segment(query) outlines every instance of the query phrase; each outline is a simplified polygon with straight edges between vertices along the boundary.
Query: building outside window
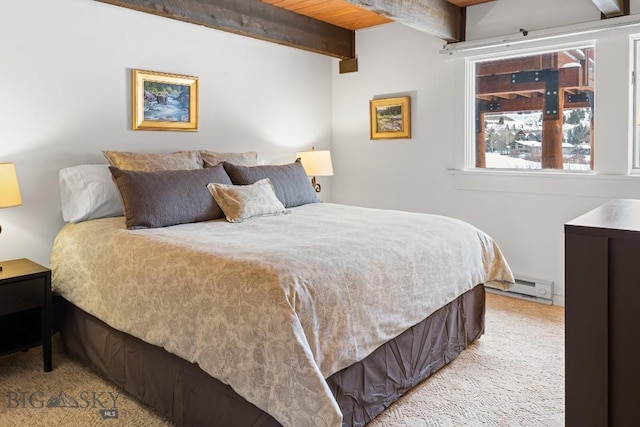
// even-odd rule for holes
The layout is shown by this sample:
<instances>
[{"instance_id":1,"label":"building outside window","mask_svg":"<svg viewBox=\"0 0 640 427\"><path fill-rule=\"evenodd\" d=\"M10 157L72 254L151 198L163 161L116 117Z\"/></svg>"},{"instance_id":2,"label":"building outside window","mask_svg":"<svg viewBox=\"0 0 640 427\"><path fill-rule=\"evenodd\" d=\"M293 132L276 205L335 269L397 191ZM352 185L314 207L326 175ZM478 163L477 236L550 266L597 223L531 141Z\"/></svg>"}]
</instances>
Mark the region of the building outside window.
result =
<instances>
[{"instance_id":1,"label":"building outside window","mask_svg":"<svg viewBox=\"0 0 640 427\"><path fill-rule=\"evenodd\" d=\"M593 171L594 149L594 95L595 49L592 45L517 56L474 60L471 65L475 79L475 85L473 90L475 129L472 151L475 155L474 168L519 169L544 169L574 171Z\"/></svg>"}]
</instances>

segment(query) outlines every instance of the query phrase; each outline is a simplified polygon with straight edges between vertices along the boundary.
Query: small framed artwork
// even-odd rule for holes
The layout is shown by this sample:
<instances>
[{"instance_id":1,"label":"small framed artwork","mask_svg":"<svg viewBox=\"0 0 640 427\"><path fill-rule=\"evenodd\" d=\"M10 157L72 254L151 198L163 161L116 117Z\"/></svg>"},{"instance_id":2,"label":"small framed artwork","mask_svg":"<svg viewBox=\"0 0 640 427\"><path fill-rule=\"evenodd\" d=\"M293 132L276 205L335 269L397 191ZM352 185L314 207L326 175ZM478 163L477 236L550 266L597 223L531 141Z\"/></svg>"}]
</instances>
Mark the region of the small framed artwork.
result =
<instances>
[{"instance_id":1,"label":"small framed artwork","mask_svg":"<svg viewBox=\"0 0 640 427\"><path fill-rule=\"evenodd\" d=\"M410 96L380 99L375 99L370 101L370 113L371 139L386 139L411 138L410 107Z\"/></svg>"},{"instance_id":2,"label":"small framed artwork","mask_svg":"<svg viewBox=\"0 0 640 427\"><path fill-rule=\"evenodd\" d=\"M198 130L198 77L134 69L132 73L132 130L163 130L194 131Z\"/></svg>"}]
</instances>

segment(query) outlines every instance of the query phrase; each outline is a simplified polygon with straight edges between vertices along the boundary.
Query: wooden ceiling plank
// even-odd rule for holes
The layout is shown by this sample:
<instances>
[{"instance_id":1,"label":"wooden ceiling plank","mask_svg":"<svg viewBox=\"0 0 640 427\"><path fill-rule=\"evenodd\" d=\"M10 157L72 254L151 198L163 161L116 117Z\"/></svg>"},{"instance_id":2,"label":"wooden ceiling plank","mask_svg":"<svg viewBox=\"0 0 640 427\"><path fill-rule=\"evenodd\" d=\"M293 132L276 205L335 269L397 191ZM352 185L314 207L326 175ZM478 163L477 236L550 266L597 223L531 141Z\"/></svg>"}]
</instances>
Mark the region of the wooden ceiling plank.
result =
<instances>
[{"instance_id":1,"label":"wooden ceiling plank","mask_svg":"<svg viewBox=\"0 0 640 427\"><path fill-rule=\"evenodd\" d=\"M376 16L380 18L384 18L369 12L364 14L356 9L350 9L345 8L338 10L326 10L308 11L317 19L322 20L339 19L345 16Z\"/></svg>"},{"instance_id":2,"label":"wooden ceiling plank","mask_svg":"<svg viewBox=\"0 0 640 427\"><path fill-rule=\"evenodd\" d=\"M300 13L321 20L328 20L347 14L353 14L370 15L377 16L367 10L359 9L352 5L344 6L345 5L333 7L317 3L315 4L311 4L295 10L296 13Z\"/></svg>"},{"instance_id":3,"label":"wooden ceiling plank","mask_svg":"<svg viewBox=\"0 0 640 427\"><path fill-rule=\"evenodd\" d=\"M355 54L355 36L353 31L311 18L256 0L235 1L231 0L179 0L94 0L101 2L196 24L219 30L230 32L343 59L353 58Z\"/></svg>"},{"instance_id":4,"label":"wooden ceiling plank","mask_svg":"<svg viewBox=\"0 0 640 427\"><path fill-rule=\"evenodd\" d=\"M463 29L462 9L445 0L425 0L417 1L395 0L345 0L355 5L387 17L395 21L450 42L461 41L464 28Z\"/></svg>"},{"instance_id":5,"label":"wooden ceiling plank","mask_svg":"<svg viewBox=\"0 0 640 427\"><path fill-rule=\"evenodd\" d=\"M294 6L297 2L298 4L300 0L281 0L277 1L263 1L264 3L268 3L276 6L285 8Z\"/></svg>"},{"instance_id":6,"label":"wooden ceiling plank","mask_svg":"<svg viewBox=\"0 0 640 427\"><path fill-rule=\"evenodd\" d=\"M313 17L323 21L332 22L345 20L350 21L354 21L359 19L365 21L369 21L380 24L391 22L391 20L383 16L371 12L356 8L355 6L351 6L338 10L333 10L313 12Z\"/></svg>"},{"instance_id":7,"label":"wooden ceiling plank","mask_svg":"<svg viewBox=\"0 0 640 427\"><path fill-rule=\"evenodd\" d=\"M344 0L314 0L313 2L319 7L324 7L330 10L351 9L355 9L364 11L366 10L358 8L350 3L349 3Z\"/></svg>"},{"instance_id":8,"label":"wooden ceiling plank","mask_svg":"<svg viewBox=\"0 0 640 427\"><path fill-rule=\"evenodd\" d=\"M265 3L268 3L306 16L351 30L355 30L383 24L391 22L391 20L368 10L358 7L344 0L330 0L326 1L320 0L261 0Z\"/></svg>"},{"instance_id":9,"label":"wooden ceiling plank","mask_svg":"<svg viewBox=\"0 0 640 427\"><path fill-rule=\"evenodd\" d=\"M298 13L300 13L299 10L314 5L317 7L324 9L331 7L334 9L338 7L334 1L322 2L317 0L313 0L309 2L305 2L301 0L287 0L283 1L283 0L278 1L274 0L260 0L264 3L279 7ZM319 19L315 15L314 18ZM304 2L305 4L301 6Z\"/></svg>"},{"instance_id":10,"label":"wooden ceiling plank","mask_svg":"<svg viewBox=\"0 0 640 427\"><path fill-rule=\"evenodd\" d=\"M359 19L347 20L342 19L338 20L332 21L335 25L345 28L353 30L367 28L383 24L378 21L373 21L369 19Z\"/></svg>"},{"instance_id":11,"label":"wooden ceiling plank","mask_svg":"<svg viewBox=\"0 0 640 427\"><path fill-rule=\"evenodd\" d=\"M360 11L363 13L371 13L362 9L357 9L354 5L342 2L319 2L314 0L295 10L299 13L312 14L319 19L322 14L329 16L334 15L341 14L346 12L351 13Z\"/></svg>"},{"instance_id":12,"label":"wooden ceiling plank","mask_svg":"<svg viewBox=\"0 0 640 427\"><path fill-rule=\"evenodd\" d=\"M297 0L297 1L286 4L278 5L278 6L287 8L289 10L296 12L305 8L311 6L315 4L317 5L317 1L315 0Z\"/></svg>"},{"instance_id":13,"label":"wooden ceiling plank","mask_svg":"<svg viewBox=\"0 0 640 427\"><path fill-rule=\"evenodd\" d=\"M490 2L495 0L447 0L451 3L459 7L466 7L475 5Z\"/></svg>"},{"instance_id":14,"label":"wooden ceiling plank","mask_svg":"<svg viewBox=\"0 0 640 427\"><path fill-rule=\"evenodd\" d=\"M628 0L591 0L601 12L604 18L610 18L629 14L629 4Z\"/></svg>"},{"instance_id":15,"label":"wooden ceiling plank","mask_svg":"<svg viewBox=\"0 0 640 427\"><path fill-rule=\"evenodd\" d=\"M296 2L295 8L299 10L311 6L318 6L318 5L327 7L331 2L322 2L318 3L318 0L299 0L297 4Z\"/></svg>"},{"instance_id":16,"label":"wooden ceiling plank","mask_svg":"<svg viewBox=\"0 0 640 427\"><path fill-rule=\"evenodd\" d=\"M382 16L377 15L372 12L366 11L359 9L354 6L344 7L345 8L336 9L318 10L313 12L315 17L320 20L327 19L331 17L337 17L345 15L349 15L376 16L383 18Z\"/></svg>"}]
</instances>

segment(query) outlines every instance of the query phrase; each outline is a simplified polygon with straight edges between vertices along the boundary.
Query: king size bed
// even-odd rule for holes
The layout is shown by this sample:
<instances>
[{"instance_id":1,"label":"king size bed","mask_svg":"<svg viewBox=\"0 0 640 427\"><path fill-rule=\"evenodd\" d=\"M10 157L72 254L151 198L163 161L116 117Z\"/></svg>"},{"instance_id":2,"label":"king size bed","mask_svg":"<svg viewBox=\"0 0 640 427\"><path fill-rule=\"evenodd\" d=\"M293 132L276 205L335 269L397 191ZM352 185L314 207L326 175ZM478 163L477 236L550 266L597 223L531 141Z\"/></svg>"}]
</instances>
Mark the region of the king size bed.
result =
<instances>
[{"instance_id":1,"label":"king size bed","mask_svg":"<svg viewBox=\"0 0 640 427\"><path fill-rule=\"evenodd\" d=\"M178 424L198 426L364 426L400 396L453 359L484 332L484 285L508 288L514 279L496 243L487 234L467 223L447 217L318 202L299 162L283 166L249 166L199 161L204 167L191 170L146 170L113 160L105 154L111 163L110 175L100 172L101 179L113 177L123 211L108 215L77 215L58 233L52 254L53 288L58 296L58 325L67 352ZM63 197L63 210L73 191L66 182Z\"/></svg>"}]
</instances>

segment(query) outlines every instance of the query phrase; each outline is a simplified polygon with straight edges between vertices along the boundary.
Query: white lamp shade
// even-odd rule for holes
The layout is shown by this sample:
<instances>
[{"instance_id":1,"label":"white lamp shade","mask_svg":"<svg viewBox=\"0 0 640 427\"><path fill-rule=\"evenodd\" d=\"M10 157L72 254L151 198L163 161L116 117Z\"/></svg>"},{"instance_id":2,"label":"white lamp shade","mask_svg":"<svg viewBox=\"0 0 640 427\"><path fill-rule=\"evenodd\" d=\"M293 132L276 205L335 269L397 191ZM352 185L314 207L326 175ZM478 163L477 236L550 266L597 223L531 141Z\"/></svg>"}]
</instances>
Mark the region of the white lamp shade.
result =
<instances>
[{"instance_id":1,"label":"white lamp shade","mask_svg":"<svg viewBox=\"0 0 640 427\"><path fill-rule=\"evenodd\" d=\"M296 157L300 158L305 171L308 176L333 176L333 171L330 150L313 150L311 151L298 152Z\"/></svg>"},{"instance_id":2,"label":"white lamp shade","mask_svg":"<svg viewBox=\"0 0 640 427\"><path fill-rule=\"evenodd\" d=\"M0 163L0 208L3 208L21 205L22 202L14 163Z\"/></svg>"}]
</instances>

